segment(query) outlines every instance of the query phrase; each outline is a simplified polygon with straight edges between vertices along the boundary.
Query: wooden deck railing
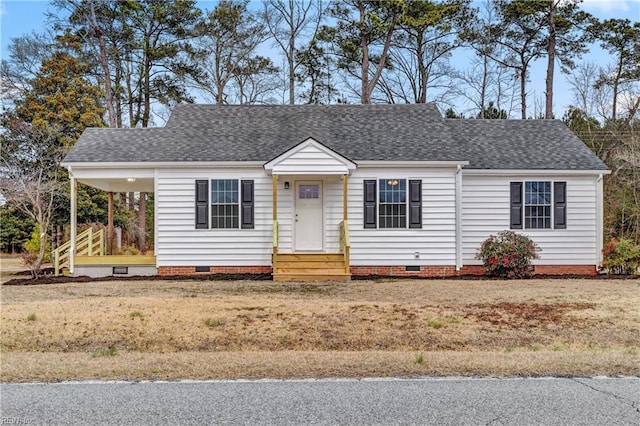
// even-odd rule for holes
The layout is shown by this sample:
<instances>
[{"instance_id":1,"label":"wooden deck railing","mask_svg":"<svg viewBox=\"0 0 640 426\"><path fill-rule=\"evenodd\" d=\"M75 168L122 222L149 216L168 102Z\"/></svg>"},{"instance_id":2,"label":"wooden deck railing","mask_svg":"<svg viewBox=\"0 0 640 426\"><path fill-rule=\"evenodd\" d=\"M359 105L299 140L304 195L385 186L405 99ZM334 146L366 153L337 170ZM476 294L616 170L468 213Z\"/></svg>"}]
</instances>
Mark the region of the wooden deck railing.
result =
<instances>
[{"instance_id":1,"label":"wooden deck railing","mask_svg":"<svg viewBox=\"0 0 640 426\"><path fill-rule=\"evenodd\" d=\"M104 230L102 229L95 231L91 228L89 228L78 235L76 239L76 251L75 256L104 256L105 252L104 245L105 247ZM70 268L71 245L71 241L66 242L54 250L54 267L55 275L58 276L63 268Z\"/></svg>"},{"instance_id":2,"label":"wooden deck railing","mask_svg":"<svg viewBox=\"0 0 640 426\"><path fill-rule=\"evenodd\" d=\"M348 221L340 221L340 249L344 254L345 271L348 275L350 272L350 240L348 226Z\"/></svg>"},{"instance_id":3,"label":"wooden deck railing","mask_svg":"<svg viewBox=\"0 0 640 426\"><path fill-rule=\"evenodd\" d=\"M278 247L279 241L279 228L278 221L274 219L273 223L272 240L273 247L272 256L272 267L275 274L277 264Z\"/></svg>"}]
</instances>

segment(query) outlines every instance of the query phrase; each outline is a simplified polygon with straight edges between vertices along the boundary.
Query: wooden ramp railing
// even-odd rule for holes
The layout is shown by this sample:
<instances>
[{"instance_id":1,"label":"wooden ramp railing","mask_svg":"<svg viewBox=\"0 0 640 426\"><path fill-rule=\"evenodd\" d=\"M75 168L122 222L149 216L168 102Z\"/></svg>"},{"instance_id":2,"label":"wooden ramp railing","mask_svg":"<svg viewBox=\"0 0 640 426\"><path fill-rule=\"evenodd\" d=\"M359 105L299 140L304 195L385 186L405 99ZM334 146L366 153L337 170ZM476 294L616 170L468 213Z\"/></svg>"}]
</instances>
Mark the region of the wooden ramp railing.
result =
<instances>
[{"instance_id":1,"label":"wooden ramp railing","mask_svg":"<svg viewBox=\"0 0 640 426\"><path fill-rule=\"evenodd\" d=\"M104 230L102 229L95 231L91 228L89 228L78 235L76 239L76 251L75 256L104 256L105 252L105 248ZM71 241L68 241L54 250L54 267L55 275L58 276L62 270L62 269L70 267L71 246Z\"/></svg>"}]
</instances>

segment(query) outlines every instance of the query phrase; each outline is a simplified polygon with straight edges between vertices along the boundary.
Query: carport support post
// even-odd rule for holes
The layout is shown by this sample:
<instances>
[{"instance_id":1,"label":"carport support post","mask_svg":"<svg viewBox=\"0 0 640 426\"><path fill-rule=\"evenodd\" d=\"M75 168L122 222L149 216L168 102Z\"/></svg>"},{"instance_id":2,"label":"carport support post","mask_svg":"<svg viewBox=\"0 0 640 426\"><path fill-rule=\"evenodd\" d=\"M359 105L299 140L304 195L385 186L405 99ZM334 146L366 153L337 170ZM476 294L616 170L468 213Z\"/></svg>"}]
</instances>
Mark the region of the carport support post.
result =
<instances>
[{"instance_id":1,"label":"carport support post","mask_svg":"<svg viewBox=\"0 0 640 426\"><path fill-rule=\"evenodd\" d=\"M343 174L343 221L347 222L348 216L348 206L347 201L348 203L347 182L347 176L349 176L345 174L344 176Z\"/></svg>"},{"instance_id":2,"label":"carport support post","mask_svg":"<svg viewBox=\"0 0 640 426\"><path fill-rule=\"evenodd\" d=\"M71 191L70 198L70 240L71 242L69 250L69 274L73 276L75 264L76 242L76 234L77 212L77 183L74 176L70 173L70 187Z\"/></svg>"},{"instance_id":3,"label":"carport support post","mask_svg":"<svg viewBox=\"0 0 640 426\"><path fill-rule=\"evenodd\" d=\"M276 222L277 220L277 175L273 173L272 178L272 206L273 210L272 211L273 221Z\"/></svg>"},{"instance_id":4,"label":"carport support post","mask_svg":"<svg viewBox=\"0 0 640 426\"><path fill-rule=\"evenodd\" d=\"M108 214L107 237L107 255L113 255L113 244L114 226L113 221L114 211L113 213L114 207L114 194L110 191L108 194Z\"/></svg>"}]
</instances>

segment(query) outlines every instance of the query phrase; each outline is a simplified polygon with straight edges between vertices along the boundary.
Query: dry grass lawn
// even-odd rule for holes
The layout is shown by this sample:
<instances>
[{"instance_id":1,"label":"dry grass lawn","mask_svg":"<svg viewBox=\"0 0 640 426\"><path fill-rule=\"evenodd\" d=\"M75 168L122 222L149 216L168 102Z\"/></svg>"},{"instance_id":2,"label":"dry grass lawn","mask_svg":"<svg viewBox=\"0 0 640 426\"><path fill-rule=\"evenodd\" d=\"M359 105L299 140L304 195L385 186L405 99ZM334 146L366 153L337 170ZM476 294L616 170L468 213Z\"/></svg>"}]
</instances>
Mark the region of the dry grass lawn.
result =
<instances>
[{"instance_id":1,"label":"dry grass lawn","mask_svg":"<svg viewBox=\"0 0 640 426\"><path fill-rule=\"evenodd\" d=\"M126 379L336 377L443 375L640 375L640 280L546 280L536 279L519 281L394 280L312 284L241 281L116 281L29 286L2 286L1 295L0 351L1 381L53 381L69 379Z\"/></svg>"}]
</instances>

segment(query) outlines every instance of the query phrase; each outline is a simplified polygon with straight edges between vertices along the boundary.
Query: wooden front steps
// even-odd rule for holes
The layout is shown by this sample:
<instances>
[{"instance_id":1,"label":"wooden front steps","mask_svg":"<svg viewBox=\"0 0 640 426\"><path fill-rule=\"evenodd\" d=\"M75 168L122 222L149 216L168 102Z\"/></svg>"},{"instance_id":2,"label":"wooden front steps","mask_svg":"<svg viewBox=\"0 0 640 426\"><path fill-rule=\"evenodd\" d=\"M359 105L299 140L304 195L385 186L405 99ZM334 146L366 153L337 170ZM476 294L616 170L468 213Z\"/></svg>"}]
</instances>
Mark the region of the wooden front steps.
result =
<instances>
[{"instance_id":1,"label":"wooden front steps","mask_svg":"<svg viewBox=\"0 0 640 426\"><path fill-rule=\"evenodd\" d=\"M343 253L279 253L273 273L273 281L350 281L351 275L346 272L346 267Z\"/></svg>"}]
</instances>

